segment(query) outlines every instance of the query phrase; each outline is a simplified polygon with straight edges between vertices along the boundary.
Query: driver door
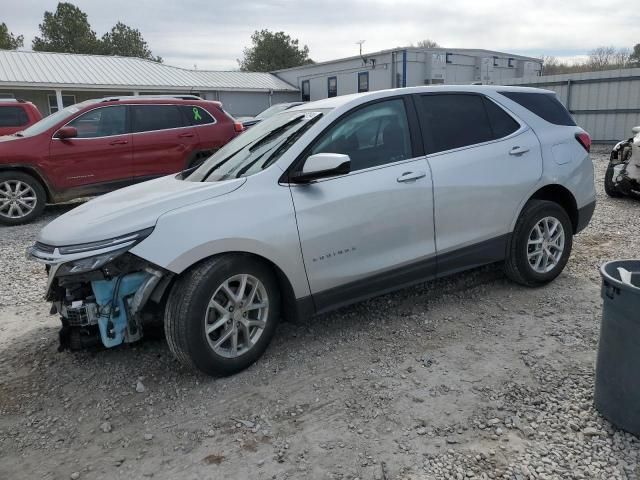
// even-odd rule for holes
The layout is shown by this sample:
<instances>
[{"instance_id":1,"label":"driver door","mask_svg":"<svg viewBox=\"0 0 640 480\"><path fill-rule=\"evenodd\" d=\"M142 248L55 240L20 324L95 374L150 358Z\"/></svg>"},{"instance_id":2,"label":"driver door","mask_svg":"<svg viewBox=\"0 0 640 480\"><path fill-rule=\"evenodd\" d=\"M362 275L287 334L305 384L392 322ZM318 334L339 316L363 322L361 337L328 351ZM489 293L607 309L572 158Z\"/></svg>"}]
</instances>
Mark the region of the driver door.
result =
<instances>
[{"instance_id":1,"label":"driver door","mask_svg":"<svg viewBox=\"0 0 640 480\"><path fill-rule=\"evenodd\" d=\"M85 112L66 125L77 128L78 136L74 138L60 139L52 138L50 146L50 160L52 168L56 171L55 177L61 179L61 184L57 186L60 190L90 185L100 191L110 190L116 182L126 184L132 180L132 144L127 121L127 107L123 105L101 107Z\"/></svg>"},{"instance_id":2,"label":"driver door","mask_svg":"<svg viewBox=\"0 0 640 480\"><path fill-rule=\"evenodd\" d=\"M312 183L290 186L298 227L304 261L313 298L318 311L345 304L430 277L435 273L435 257L432 185L428 164L412 137L419 134L413 122L411 130L404 98L394 98L365 105L346 115L318 138L307 154L336 153L350 155L352 172L345 175L318 180Z\"/></svg>"}]
</instances>

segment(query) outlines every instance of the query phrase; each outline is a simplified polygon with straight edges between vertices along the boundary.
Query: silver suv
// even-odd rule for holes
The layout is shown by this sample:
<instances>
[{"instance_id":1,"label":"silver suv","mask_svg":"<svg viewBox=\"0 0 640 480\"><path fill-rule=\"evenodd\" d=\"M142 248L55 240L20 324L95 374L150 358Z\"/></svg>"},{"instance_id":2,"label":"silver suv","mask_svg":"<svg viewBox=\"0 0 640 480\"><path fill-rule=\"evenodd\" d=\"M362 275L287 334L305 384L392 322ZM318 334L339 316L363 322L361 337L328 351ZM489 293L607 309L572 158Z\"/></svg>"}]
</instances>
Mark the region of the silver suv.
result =
<instances>
[{"instance_id":1,"label":"silver suv","mask_svg":"<svg viewBox=\"0 0 640 480\"><path fill-rule=\"evenodd\" d=\"M503 262L508 277L529 287L548 283L561 273L570 255L573 235L587 226L595 206L593 167L589 157L590 138L574 121L552 92L528 88L485 86L442 86L398 89L338 97L298 106L263 121L225 146L194 171L187 171L116 191L79 206L45 226L29 254L47 265L49 279L46 296L62 319L61 346L74 349L96 344L112 347L142 338L147 317L163 318L168 346L181 363L213 375L228 375L247 367L265 352L280 318L295 320L430 279L495 262Z\"/></svg>"}]
</instances>

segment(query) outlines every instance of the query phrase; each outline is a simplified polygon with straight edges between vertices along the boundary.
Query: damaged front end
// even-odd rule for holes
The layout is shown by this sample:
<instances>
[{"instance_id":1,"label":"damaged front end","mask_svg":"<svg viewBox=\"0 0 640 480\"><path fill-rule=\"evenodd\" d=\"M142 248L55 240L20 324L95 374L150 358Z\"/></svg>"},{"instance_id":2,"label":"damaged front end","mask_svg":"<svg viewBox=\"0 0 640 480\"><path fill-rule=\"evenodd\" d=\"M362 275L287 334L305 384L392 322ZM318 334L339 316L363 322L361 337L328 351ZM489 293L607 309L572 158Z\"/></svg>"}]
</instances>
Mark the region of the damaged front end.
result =
<instances>
[{"instance_id":1,"label":"damaged front end","mask_svg":"<svg viewBox=\"0 0 640 480\"><path fill-rule=\"evenodd\" d=\"M51 246L38 242L27 250L29 258L45 264L49 276L45 298L52 303L51 314L60 314L62 325L60 336L60 349L77 350L101 344L108 348L137 341L143 336L143 317L160 313L163 294L171 279L171 273L130 253L130 249L149 235L153 228L103 241L77 245L61 246Z\"/></svg>"}]
</instances>

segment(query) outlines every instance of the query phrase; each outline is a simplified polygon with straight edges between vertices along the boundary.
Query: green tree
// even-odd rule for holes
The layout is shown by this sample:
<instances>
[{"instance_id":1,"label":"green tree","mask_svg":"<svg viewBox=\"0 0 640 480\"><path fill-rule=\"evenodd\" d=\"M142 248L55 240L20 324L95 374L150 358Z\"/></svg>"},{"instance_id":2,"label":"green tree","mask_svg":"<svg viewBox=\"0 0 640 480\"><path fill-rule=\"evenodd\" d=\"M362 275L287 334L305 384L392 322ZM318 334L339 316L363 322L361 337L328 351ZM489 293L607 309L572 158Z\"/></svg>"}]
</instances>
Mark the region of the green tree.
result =
<instances>
[{"instance_id":1,"label":"green tree","mask_svg":"<svg viewBox=\"0 0 640 480\"><path fill-rule=\"evenodd\" d=\"M101 45L90 25L86 14L72 3L60 2L57 6L55 13L45 11L43 23L39 25L41 36L34 39L32 45L33 51L43 51L73 53L100 53Z\"/></svg>"},{"instance_id":2,"label":"green tree","mask_svg":"<svg viewBox=\"0 0 640 480\"><path fill-rule=\"evenodd\" d=\"M293 39L288 35L283 32L273 32L266 30L255 31L251 37L252 42L252 46L248 47L243 50L243 59L238 60L241 71L267 72L280 69L298 66L305 64L314 63L309 57L309 48L305 45L300 48L298 39Z\"/></svg>"},{"instance_id":3,"label":"green tree","mask_svg":"<svg viewBox=\"0 0 640 480\"><path fill-rule=\"evenodd\" d=\"M633 66L640 66L640 42L633 47L633 51L631 53L629 57L629 63Z\"/></svg>"},{"instance_id":4,"label":"green tree","mask_svg":"<svg viewBox=\"0 0 640 480\"><path fill-rule=\"evenodd\" d=\"M119 21L108 33L104 34L101 41L104 54L144 58L158 62L162 62L162 58L153 55L142 35L139 30L130 27Z\"/></svg>"},{"instance_id":5,"label":"green tree","mask_svg":"<svg viewBox=\"0 0 640 480\"><path fill-rule=\"evenodd\" d=\"M0 23L0 49L13 50L23 46L23 35L16 36L11 32L8 29L7 25L4 23Z\"/></svg>"}]
</instances>

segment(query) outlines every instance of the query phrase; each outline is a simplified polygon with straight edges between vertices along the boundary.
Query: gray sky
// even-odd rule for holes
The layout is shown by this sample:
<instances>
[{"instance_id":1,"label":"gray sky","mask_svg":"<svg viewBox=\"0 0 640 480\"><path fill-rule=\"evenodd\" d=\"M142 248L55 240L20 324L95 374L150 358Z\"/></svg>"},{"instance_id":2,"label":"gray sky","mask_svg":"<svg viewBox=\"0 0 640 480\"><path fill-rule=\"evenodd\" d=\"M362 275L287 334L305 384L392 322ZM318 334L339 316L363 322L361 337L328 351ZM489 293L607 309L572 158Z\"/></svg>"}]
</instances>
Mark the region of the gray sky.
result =
<instances>
[{"instance_id":1,"label":"gray sky","mask_svg":"<svg viewBox=\"0 0 640 480\"><path fill-rule=\"evenodd\" d=\"M88 14L90 23L100 37L118 21L139 29L155 54L162 56L167 64L188 68L223 70L236 69L243 47L250 44L250 34L257 29L282 30L309 46L311 59L322 61L358 54L357 40L365 39L364 50L369 52L411 44L428 37L443 46L463 48L482 48L532 56L547 55L576 58L601 45L630 48L639 41L640 10L627 0L513 0L448 0L444 1L420 0L383 1L379 0L315 0L270 0L224 0L74 0L75 4ZM0 0L0 22L5 22L13 33L25 35L25 48L30 48L31 40L36 36L45 10L54 11L58 0Z\"/></svg>"}]
</instances>

